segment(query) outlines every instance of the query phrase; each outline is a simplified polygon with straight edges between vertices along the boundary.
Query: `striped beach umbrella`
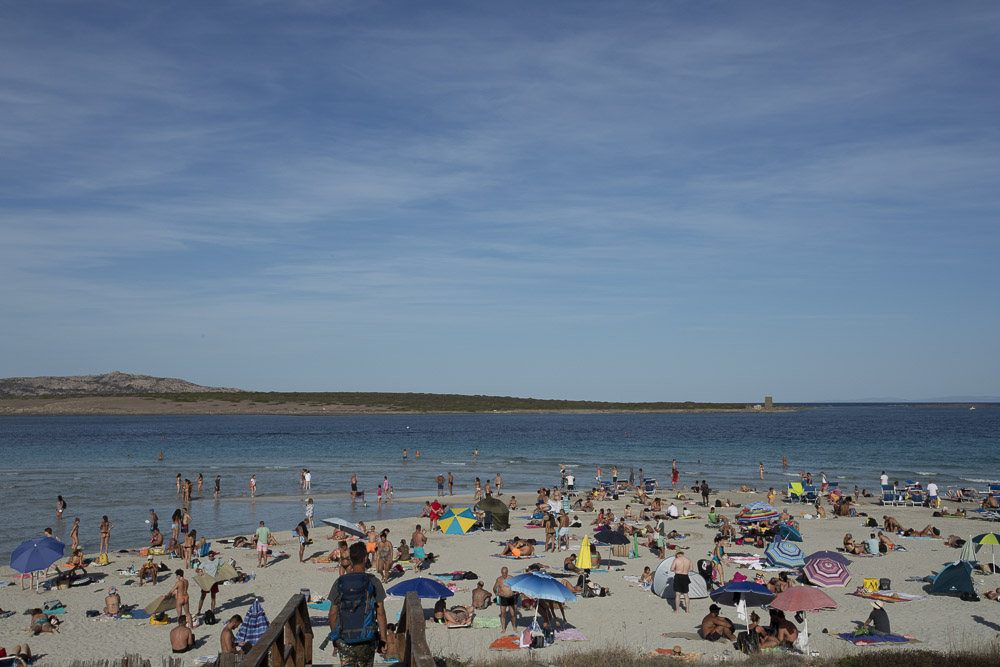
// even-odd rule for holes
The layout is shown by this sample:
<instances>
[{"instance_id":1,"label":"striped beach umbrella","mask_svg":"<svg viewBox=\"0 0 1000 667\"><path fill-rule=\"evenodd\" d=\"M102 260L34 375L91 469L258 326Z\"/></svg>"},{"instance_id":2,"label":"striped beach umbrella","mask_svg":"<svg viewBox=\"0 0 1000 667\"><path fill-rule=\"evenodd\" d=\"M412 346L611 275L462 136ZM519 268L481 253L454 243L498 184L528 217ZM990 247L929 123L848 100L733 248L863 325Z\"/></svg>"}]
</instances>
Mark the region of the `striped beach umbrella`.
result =
<instances>
[{"instance_id":1,"label":"striped beach umbrella","mask_svg":"<svg viewBox=\"0 0 1000 667\"><path fill-rule=\"evenodd\" d=\"M466 508L457 512L449 508L440 519L438 523L444 534L466 534L477 521L471 509Z\"/></svg>"},{"instance_id":2,"label":"striped beach umbrella","mask_svg":"<svg viewBox=\"0 0 1000 667\"><path fill-rule=\"evenodd\" d=\"M777 518L779 514L771 504L761 501L756 501L747 504L737 516L738 523L750 523Z\"/></svg>"},{"instance_id":3,"label":"striped beach umbrella","mask_svg":"<svg viewBox=\"0 0 1000 667\"><path fill-rule=\"evenodd\" d=\"M808 580L819 587L844 587L851 579L851 575L844 565L834 560L825 558L810 559L805 565L803 572Z\"/></svg>"},{"instance_id":4,"label":"striped beach umbrella","mask_svg":"<svg viewBox=\"0 0 1000 667\"><path fill-rule=\"evenodd\" d=\"M267 630L269 626L269 621L260 604L259 599L255 599L253 603L244 616L244 620L235 633L235 641L238 643L247 641L253 644L257 643Z\"/></svg>"},{"instance_id":5,"label":"striped beach umbrella","mask_svg":"<svg viewBox=\"0 0 1000 667\"><path fill-rule=\"evenodd\" d=\"M795 568L800 567L804 565L803 553L800 549L790 542L786 541L781 541L769 545L765 550L765 556L769 564L776 567Z\"/></svg>"},{"instance_id":6,"label":"striped beach umbrella","mask_svg":"<svg viewBox=\"0 0 1000 667\"><path fill-rule=\"evenodd\" d=\"M853 562L842 553L834 551L825 550L815 552L804 557L804 561L807 563L811 560L822 558L830 559L842 564L846 567L851 565Z\"/></svg>"}]
</instances>

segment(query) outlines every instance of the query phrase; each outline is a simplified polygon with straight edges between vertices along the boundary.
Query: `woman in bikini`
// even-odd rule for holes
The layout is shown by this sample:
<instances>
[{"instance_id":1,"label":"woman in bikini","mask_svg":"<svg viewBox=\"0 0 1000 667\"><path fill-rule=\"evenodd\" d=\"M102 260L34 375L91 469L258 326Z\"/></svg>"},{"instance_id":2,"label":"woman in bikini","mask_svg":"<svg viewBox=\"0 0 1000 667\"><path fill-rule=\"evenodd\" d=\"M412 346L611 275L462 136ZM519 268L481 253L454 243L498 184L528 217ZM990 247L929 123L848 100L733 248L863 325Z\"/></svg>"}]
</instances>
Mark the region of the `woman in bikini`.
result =
<instances>
[{"instance_id":1,"label":"woman in bikini","mask_svg":"<svg viewBox=\"0 0 1000 667\"><path fill-rule=\"evenodd\" d=\"M388 539L389 529L383 530L377 543L376 559L377 561L376 570L381 576L383 584L388 581L393 558L393 548L391 543Z\"/></svg>"},{"instance_id":2,"label":"woman in bikini","mask_svg":"<svg viewBox=\"0 0 1000 667\"><path fill-rule=\"evenodd\" d=\"M43 612L41 608L35 608L30 611L32 616L29 630L34 636L44 632L53 633L58 631L57 623L53 623Z\"/></svg>"},{"instance_id":3,"label":"woman in bikini","mask_svg":"<svg viewBox=\"0 0 1000 667\"><path fill-rule=\"evenodd\" d=\"M79 527L80 519L76 517L73 526L71 530L71 551L75 551L79 546Z\"/></svg>"},{"instance_id":4,"label":"woman in bikini","mask_svg":"<svg viewBox=\"0 0 1000 667\"><path fill-rule=\"evenodd\" d=\"M844 536L843 542L844 552L852 554L864 554L865 550L863 546L857 545L854 541L852 535L849 533Z\"/></svg>"},{"instance_id":5,"label":"woman in bikini","mask_svg":"<svg viewBox=\"0 0 1000 667\"><path fill-rule=\"evenodd\" d=\"M114 525L114 524L110 522L107 515L104 515L99 526L101 536L100 549L100 553L107 553L109 545L110 532Z\"/></svg>"},{"instance_id":6,"label":"woman in bikini","mask_svg":"<svg viewBox=\"0 0 1000 667\"><path fill-rule=\"evenodd\" d=\"M189 534L185 538L182 549L183 556L183 560L185 568L190 569L190 565L192 560L196 539L196 530L191 530Z\"/></svg>"}]
</instances>

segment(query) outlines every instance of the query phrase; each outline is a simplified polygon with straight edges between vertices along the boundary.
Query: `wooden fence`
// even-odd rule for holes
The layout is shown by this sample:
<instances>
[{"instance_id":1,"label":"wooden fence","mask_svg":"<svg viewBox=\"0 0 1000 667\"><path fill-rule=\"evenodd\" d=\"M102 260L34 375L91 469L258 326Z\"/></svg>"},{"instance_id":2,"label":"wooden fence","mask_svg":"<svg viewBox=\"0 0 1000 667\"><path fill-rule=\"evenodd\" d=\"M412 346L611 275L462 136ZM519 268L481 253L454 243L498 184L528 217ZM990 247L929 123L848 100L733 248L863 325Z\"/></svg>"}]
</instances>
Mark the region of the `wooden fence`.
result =
<instances>
[{"instance_id":1,"label":"wooden fence","mask_svg":"<svg viewBox=\"0 0 1000 667\"><path fill-rule=\"evenodd\" d=\"M217 663L219 667L304 667L313 665L313 633L305 597L301 594L295 594L276 617L271 621L268 629L262 637L245 656L227 654L221 655Z\"/></svg>"},{"instance_id":2,"label":"wooden fence","mask_svg":"<svg viewBox=\"0 0 1000 667\"><path fill-rule=\"evenodd\" d=\"M404 667L435 667L435 662L426 640L424 613L416 592L412 591L405 596L403 611L397 629L397 637L399 642L400 662Z\"/></svg>"}]
</instances>

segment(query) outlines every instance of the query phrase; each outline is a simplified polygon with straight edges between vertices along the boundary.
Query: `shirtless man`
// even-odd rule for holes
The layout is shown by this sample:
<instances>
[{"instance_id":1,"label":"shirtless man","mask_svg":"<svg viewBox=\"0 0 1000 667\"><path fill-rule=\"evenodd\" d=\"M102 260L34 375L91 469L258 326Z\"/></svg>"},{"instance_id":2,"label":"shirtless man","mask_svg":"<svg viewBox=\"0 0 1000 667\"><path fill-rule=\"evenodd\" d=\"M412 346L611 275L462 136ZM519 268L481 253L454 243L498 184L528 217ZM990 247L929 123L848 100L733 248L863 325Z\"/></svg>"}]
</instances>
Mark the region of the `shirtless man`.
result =
<instances>
[{"instance_id":1,"label":"shirtless man","mask_svg":"<svg viewBox=\"0 0 1000 667\"><path fill-rule=\"evenodd\" d=\"M568 516L564 510L560 510L558 519L557 544L557 548L563 550L568 550L569 534L570 521Z\"/></svg>"},{"instance_id":2,"label":"shirtless man","mask_svg":"<svg viewBox=\"0 0 1000 667\"><path fill-rule=\"evenodd\" d=\"M439 497L444 496L444 487L445 479L444 475L439 473L440 474L436 477L437 489L437 496Z\"/></svg>"},{"instance_id":3,"label":"shirtless man","mask_svg":"<svg viewBox=\"0 0 1000 667\"><path fill-rule=\"evenodd\" d=\"M488 607L490 602L491 597L490 592L485 590L483 581L478 581L477 587L472 593L472 606L476 609L484 609Z\"/></svg>"},{"instance_id":4,"label":"shirtless man","mask_svg":"<svg viewBox=\"0 0 1000 667\"><path fill-rule=\"evenodd\" d=\"M226 654L232 654L245 653L248 646L249 642L236 643L234 632L243 622L241 615L234 615L223 628L220 638L221 646L221 653Z\"/></svg>"},{"instance_id":5,"label":"shirtless man","mask_svg":"<svg viewBox=\"0 0 1000 667\"><path fill-rule=\"evenodd\" d=\"M676 613L679 611L682 595L684 600L686 613L690 613L690 603L689 592L690 580L689 575L692 566L691 562L685 555L683 550L678 549L675 559L669 570L674 573L675 607L672 613Z\"/></svg>"},{"instance_id":6,"label":"shirtless man","mask_svg":"<svg viewBox=\"0 0 1000 667\"><path fill-rule=\"evenodd\" d=\"M453 495L453 483L454 481L453 476L451 472L449 472L447 477L448 481L448 487L449 495Z\"/></svg>"},{"instance_id":7,"label":"shirtless man","mask_svg":"<svg viewBox=\"0 0 1000 667\"><path fill-rule=\"evenodd\" d=\"M351 479L351 494L352 500L356 498L358 489L357 488L357 479L356 474L352 474Z\"/></svg>"},{"instance_id":8,"label":"shirtless man","mask_svg":"<svg viewBox=\"0 0 1000 667\"><path fill-rule=\"evenodd\" d=\"M189 603L189 582L184 578L184 569L178 569L174 572L178 580L166 596L175 595L175 610L179 618L183 618L182 611L186 614L187 618L191 618ZM173 631L171 635L173 643Z\"/></svg>"},{"instance_id":9,"label":"shirtless man","mask_svg":"<svg viewBox=\"0 0 1000 667\"><path fill-rule=\"evenodd\" d=\"M904 530L903 526L894 518L883 515L883 523L884 521L883 529L888 532L895 532Z\"/></svg>"},{"instance_id":10,"label":"shirtless man","mask_svg":"<svg viewBox=\"0 0 1000 667\"><path fill-rule=\"evenodd\" d=\"M426 556L425 547L427 540L426 534L422 530L418 523L412 536L413 550L412 559L414 571L419 572Z\"/></svg>"},{"instance_id":11,"label":"shirtless man","mask_svg":"<svg viewBox=\"0 0 1000 667\"><path fill-rule=\"evenodd\" d=\"M507 567L502 567L500 576L496 580L493 590L494 594L498 596L499 600L501 621L502 627L501 632L506 632L506 619L509 612L512 626L516 629L517 625L516 612L516 595L506 584L506 580L510 578L509 572Z\"/></svg>"},{"instance_id":12,"label":"shirtless man","mask_svg":"<svg viewBox=\"0 0 1000 667\"><path fill-rule=\"evenodd\" d=\"M112 586L108 590L108 594L105 599L105 604L104 613L113 616L119 616L121 605L121 599L116 587Z\"/></svg>"},{"instance_id":13,"label":"shirtless man","mask_svg":"<svg viewBox=\"0 0 1000 667\"><path fill-rule=\"evenodd\" d=\"M502 495L502 480L501 475L497 472L495 479L495 483L496 493L498 497Z\"/></svg>"},{"instance_id":14,"label":"shirtless man","mask_svg":"<svg viewBox=\"0 0 1000 667\"><path fill-rule=\"evenodd\" d=\"M798 636L798 631L794 624L786 619L783 611L772 609L771 612L772 616L771 620L772 626L776 631L775 635L779 643L789 647L794 643Z\"/></svg>"},{"instance_id":15,"label":"shirtless man","mask_svg":"<svg viewBox=\"0 0 1000 667\"><path fill-rule=\"evenodd\" d=\"M721 608L715 604L711 604L709 610L709 614L703 618L701 626L701 635L703 639L714 642L724 637L732 641L736 641L732 631L734 624L728 619L719 615Z\"/></svg>"},{"instance_id":16,"label":"shirtless man","mask_svg":"<svg viewBox=\"0 0 1000 667\"><path fill-rule=\"evenodd\" d=\"M170 633L170 642L173 654L185 653L192 649L194 644L194 637L192 631L187 625L187 617L181 614L178 618L178 626L172 629Z\"/></svg>"},{"instance_id":17,"label":"shirtless man","mask_svg":"<svg viewBox=\"0 0 1000 667\"><path fill-rule=\"evenodd\" d=\"M220 493L221 489L221 475L217 475L214 481L214 489L213 498L217 499Z\"/></svg>"}]
</instances>

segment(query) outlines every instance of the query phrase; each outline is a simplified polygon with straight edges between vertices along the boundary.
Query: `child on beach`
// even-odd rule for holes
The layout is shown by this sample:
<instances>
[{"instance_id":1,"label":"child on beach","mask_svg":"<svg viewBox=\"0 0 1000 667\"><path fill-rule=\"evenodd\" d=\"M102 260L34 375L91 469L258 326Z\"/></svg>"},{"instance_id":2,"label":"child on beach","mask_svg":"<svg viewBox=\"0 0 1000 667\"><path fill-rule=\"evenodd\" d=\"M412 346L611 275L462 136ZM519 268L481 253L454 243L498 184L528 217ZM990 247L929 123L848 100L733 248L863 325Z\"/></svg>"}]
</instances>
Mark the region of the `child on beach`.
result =
<instances>
[{"instance_id":1,"label":"child on beach","mask_svg":"<svg viewBox=\"0 0 1000 667\"><path fill-rule=\"evenodd\" d=\"M314 502L313 498L309 498L306 505L305 511L305 515L309 528L314 528Z\"/></svg>"}]
</instances>

